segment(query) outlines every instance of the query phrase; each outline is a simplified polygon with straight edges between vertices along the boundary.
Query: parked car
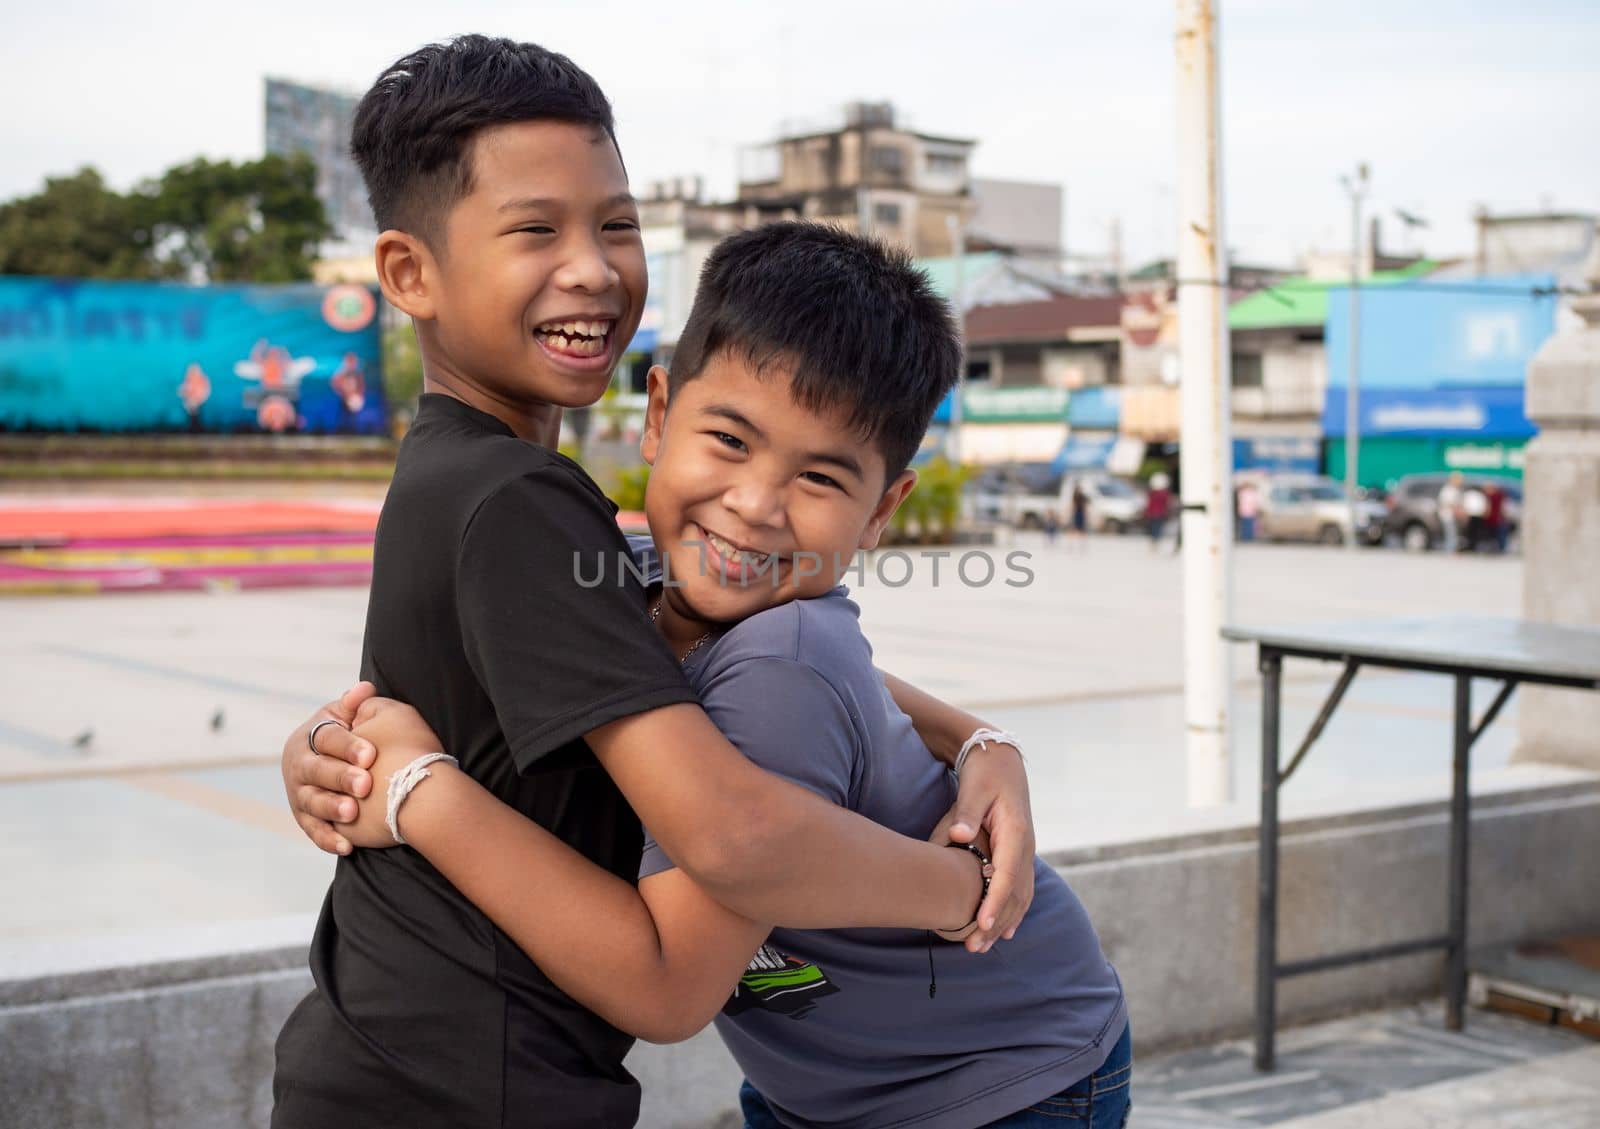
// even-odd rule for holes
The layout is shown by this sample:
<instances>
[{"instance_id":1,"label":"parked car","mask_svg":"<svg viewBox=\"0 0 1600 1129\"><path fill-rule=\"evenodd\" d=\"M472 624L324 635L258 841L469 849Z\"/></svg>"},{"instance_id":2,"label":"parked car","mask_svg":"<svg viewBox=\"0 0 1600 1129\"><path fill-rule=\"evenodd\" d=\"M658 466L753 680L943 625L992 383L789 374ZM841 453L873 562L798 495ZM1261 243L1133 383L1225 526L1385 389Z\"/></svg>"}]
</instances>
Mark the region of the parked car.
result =
<instances>
[{"instance_id":1,"label":"parked car","mask_svg":"<svg viewBox=\"0 0 1600 1129\"><path fill-rule=\"evenodd\" d=\"M1053 510L1063 522L1068 515L1062 508L1061 493L1064 477L1048 463L1013 463L986 468L967 486L972 498L972 512L976 518L1005 522L1027 529L1044 528L1046 514Z\"/></svg>"},{"instance_id":2,"label":"parked car","mask_svg":"<svg viewBox=\"0 0 1600 1129\"><path fill-rule=\"evenodd\" d=\"M1385 537L1396 541L1408 551L1419 552L1442 547L1444 538L1438 505L1438 494L1451 475L1447 473L1429 473L1404 476L1395 484L1390 493L1388 510L1384 523ZM1509 533L1514 536L1519 527L1523 497L1522 484L1519 480L1479 474L1462 474L1462 490L1482 490L1496 484L1506 493L1505 516ZM1489 530L1468 522L1460 531L1460 543L1464 548L1477 549L1481 542L1492 540Z\"/></svg>"},{"instance_id":3,"label":"parked car","mask_svg":"<svg viewBox=\"0 0 1600 1129\"><path fill-rule=\"evenodd\" d=\"M1364 498L1357 500L1354 527L1343 484L1323 476L1302 475L1270 477L1264 480L1257 526L1259 539L1273 541L1295 540L1337 545L1348 543L1353 535L1360 543L1372 545L1382 543L1385 511L1383 503Z\"/></svg>"},{"instance_id":4,"label":"parked car","mask_svg":"<svg viewBox=\"0 0 1600 1129\"><path fill-rule=\"evenodd\" d=\"M1089 531L1119 534L1135 530L1142 525L1147 492L1141 485L1102 471L1071 474L1062 483L1060 508L1064 519L1070 519L1072 494L1075 485L1081 484L1087 497L1087 526Z\"/></svg>"}]
</instances>

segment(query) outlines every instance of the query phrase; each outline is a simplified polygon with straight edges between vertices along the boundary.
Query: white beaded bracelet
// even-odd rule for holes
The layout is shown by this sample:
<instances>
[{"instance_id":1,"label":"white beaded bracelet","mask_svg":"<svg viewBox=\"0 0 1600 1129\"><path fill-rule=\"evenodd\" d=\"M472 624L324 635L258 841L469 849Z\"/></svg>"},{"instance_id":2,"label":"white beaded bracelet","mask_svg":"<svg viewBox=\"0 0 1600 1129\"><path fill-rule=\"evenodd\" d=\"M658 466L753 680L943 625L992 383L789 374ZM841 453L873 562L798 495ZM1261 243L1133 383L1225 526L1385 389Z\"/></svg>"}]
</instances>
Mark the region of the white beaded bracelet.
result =
<instances>
[{"instance_id":1,"label":"white beaded bracelet","mask_svg":"<svg viewBox=\"0 0 1600 1129\"><path fill-rule=\"evenodd\" d=\"M1021 742L1012 734L1006 731L993 729L984 727L975 731L961 747L954 762L953 771L958 779L965 761L974 748L985 748L989 741L1012 745L1021 756Z\"/></svg>"},{"instance_id":2,"label":"white beaded bracelet","mask_svg":"<svg viewBox=\"0 0 1600 1129\"><path fill-rule=\"evenodd\" d=\"M406 841L400 832L397 819L401 805L414 788L424 779L430 776L427 766L439 761L447 761L454 765L459 765L457 759L442 752L435 752L418 757L391 776L387 790L386 825L396 844L405 845Z\"/></svg>"}]
</instances>

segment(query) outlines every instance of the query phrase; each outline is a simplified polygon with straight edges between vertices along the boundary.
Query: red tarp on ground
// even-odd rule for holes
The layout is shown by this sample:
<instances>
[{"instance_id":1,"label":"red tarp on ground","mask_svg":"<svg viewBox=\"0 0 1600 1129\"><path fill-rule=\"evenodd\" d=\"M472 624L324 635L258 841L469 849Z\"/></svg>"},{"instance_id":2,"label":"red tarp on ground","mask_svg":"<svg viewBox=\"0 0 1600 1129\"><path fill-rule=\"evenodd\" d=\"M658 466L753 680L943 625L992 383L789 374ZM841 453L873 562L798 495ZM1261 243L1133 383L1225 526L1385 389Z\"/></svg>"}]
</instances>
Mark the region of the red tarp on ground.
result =
<instances>
[{"instance_id":1,"label":"red tarp on ground","mask_svg":"<svg viewBox=\"0 0 1600 1129\"><path fill-rule=\"evenodd\" d=\"M66 505L57 500L37 503L9 500L0 504L0 544L59 542L90 538L137 538L264 533L339 532L373 532L380 506L377 501L341 503L264 500L226 501L121 501L105 499Z\"/></svg>"}]
</instances>

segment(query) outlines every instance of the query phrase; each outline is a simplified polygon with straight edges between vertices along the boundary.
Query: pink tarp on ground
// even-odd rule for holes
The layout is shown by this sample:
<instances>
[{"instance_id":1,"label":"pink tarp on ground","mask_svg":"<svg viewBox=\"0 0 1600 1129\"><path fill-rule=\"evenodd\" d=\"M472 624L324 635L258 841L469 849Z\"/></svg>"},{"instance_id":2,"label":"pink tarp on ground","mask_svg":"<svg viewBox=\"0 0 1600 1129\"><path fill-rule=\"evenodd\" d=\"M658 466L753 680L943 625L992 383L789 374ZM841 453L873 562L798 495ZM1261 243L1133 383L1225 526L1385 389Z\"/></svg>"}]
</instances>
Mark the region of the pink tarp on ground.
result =
<instances>
[{"instance_id":1,"label":"pink tarp on ground","mask_svg":"<svg viewBox=\"0 0 1600 1129\"><path fill-rule=\"evenodd\" d=\"M203 560L202 551L223 548L271 549L322 546L332 549L371 542L379 511L379 502L299 502L268 500L227 501L79 499L9 499L0 503L0 593L151 591L193 590L221 586L246 588L368 584L372 562L343 560L217 564ZM5 547L50 546L64 557L58 565L44 566L7 559ZM151 564L140 559L141 551L195 549L196 562ZM645 532L643 514L629 512L617 516L624 530ZM75 568L70 557L76 550L95 551L97 562ZM108 549L127 554L126 564L105 565L98 560Z\"/></svg>"}]
</instances>

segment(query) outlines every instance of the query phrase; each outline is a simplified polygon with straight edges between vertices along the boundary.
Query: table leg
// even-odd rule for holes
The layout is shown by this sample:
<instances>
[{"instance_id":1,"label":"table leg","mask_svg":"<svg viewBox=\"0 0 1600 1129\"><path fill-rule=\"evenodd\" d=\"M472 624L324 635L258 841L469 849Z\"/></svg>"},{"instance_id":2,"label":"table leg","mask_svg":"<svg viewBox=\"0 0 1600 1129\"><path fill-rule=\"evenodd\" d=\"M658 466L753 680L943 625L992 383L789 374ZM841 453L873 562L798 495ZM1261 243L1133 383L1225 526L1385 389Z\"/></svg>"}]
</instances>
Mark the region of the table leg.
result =
<instances>
[{"instance_id":1,"label":"table leg","mask_svg":"<svg viewBox=\"0 0 1600 1129\"><path fill-rule=\"evenodd\" d=\"M1472 740L1472 681L1469 675L1457 675L1455 681L1453 779L1450 828L1449 927L1450 946L1447 956L1445 992L1446 996L1446 1026L1453 1031L1464 1027L1464 1009L1467 981L1467 938L1470 798L1468 788L1469 757Z\"/></svg>"},{"instance_id":2,"label":"table leg","mask_svg":"<svg viewBox=\"0 0 1600 1129\"><path fill-rule=\"evenodd\" d=\"M1259 658L1262 682L1262 748L1258 866L1258 930L1256 964L1255 1067L1262 1072L1274 1069L1276 958L1277 941L1279 753L1282 655L1263 649Z\"/></svg>"}]
</instances>

